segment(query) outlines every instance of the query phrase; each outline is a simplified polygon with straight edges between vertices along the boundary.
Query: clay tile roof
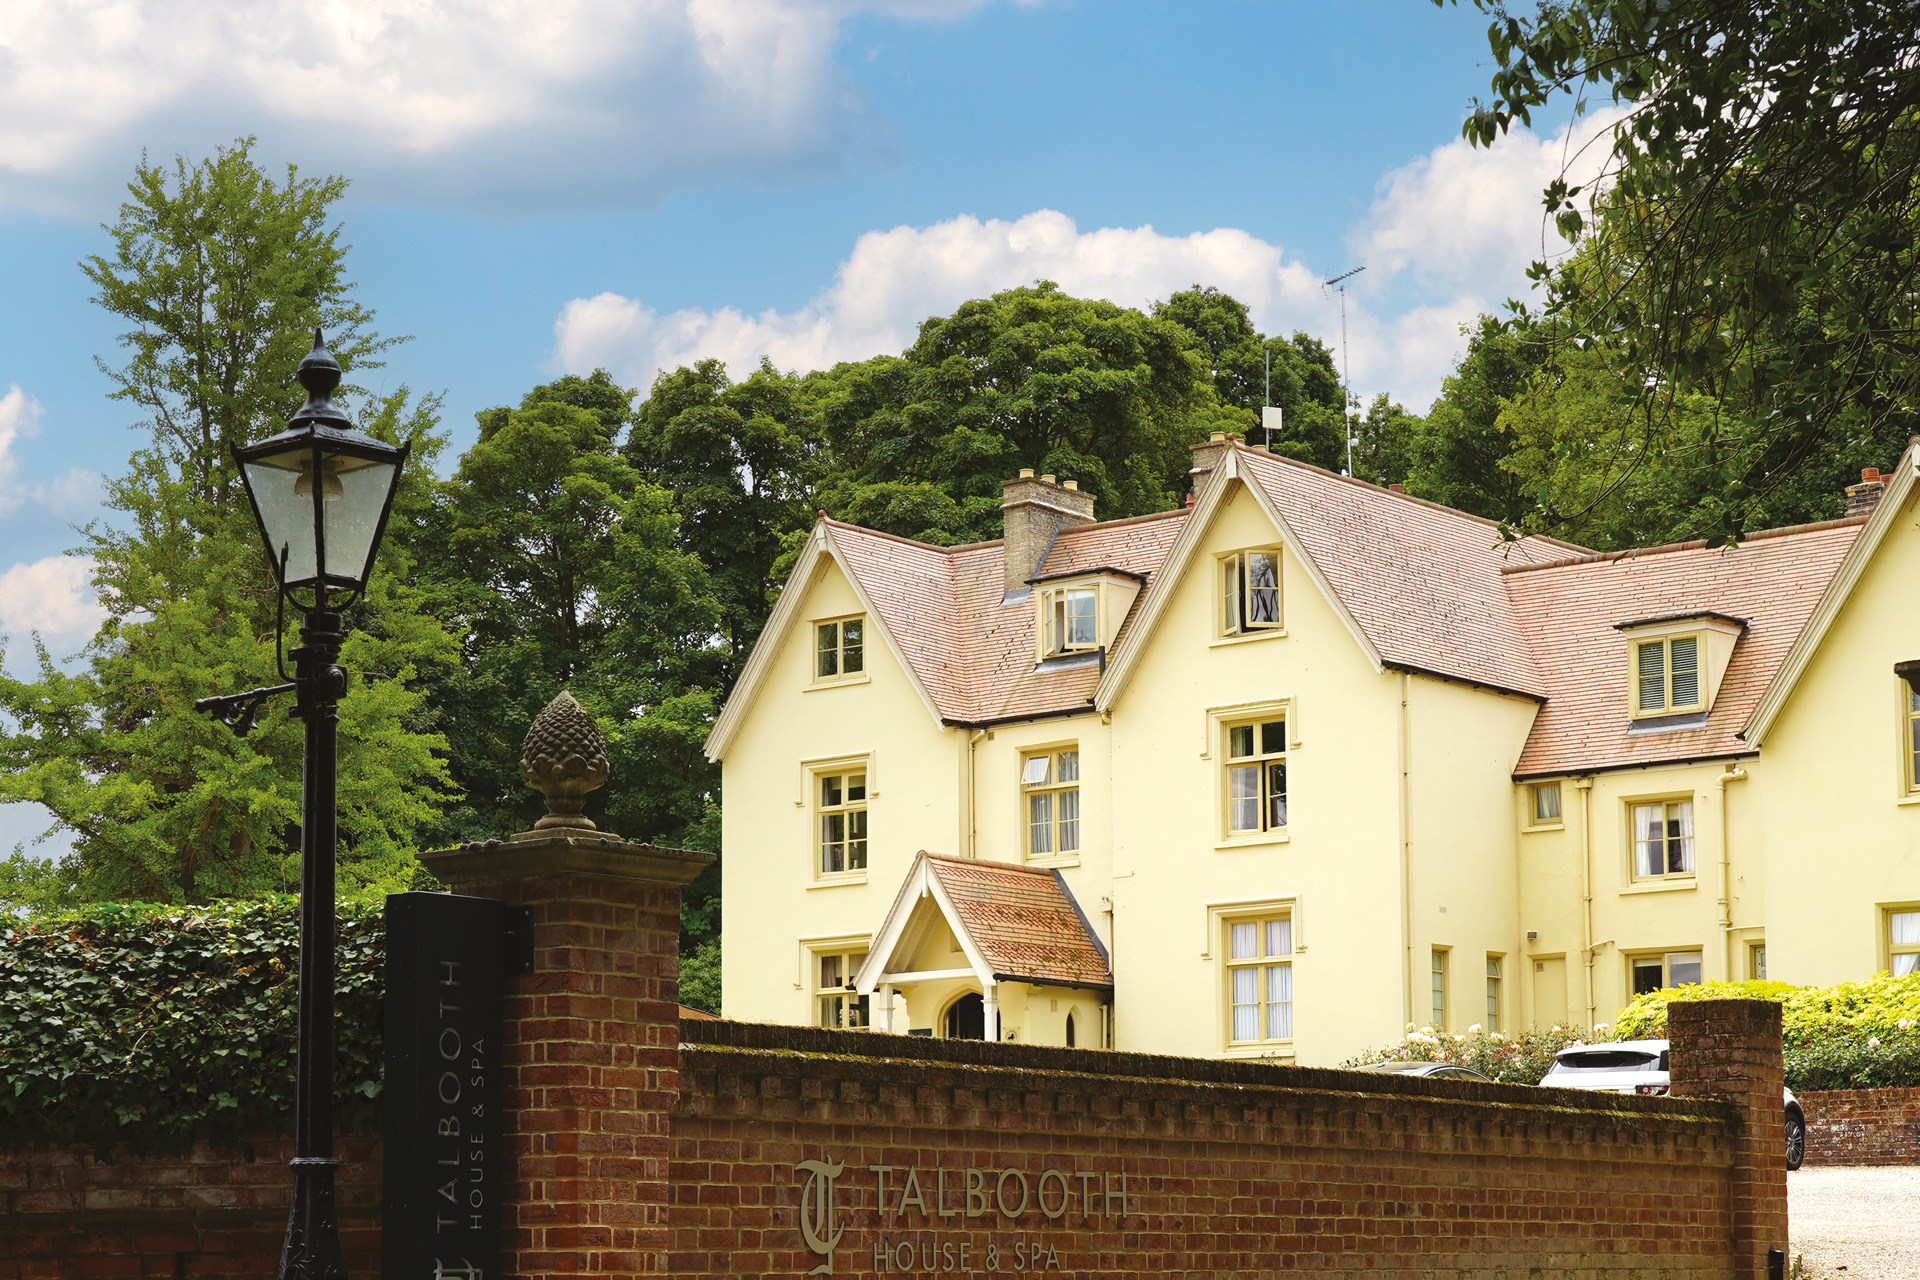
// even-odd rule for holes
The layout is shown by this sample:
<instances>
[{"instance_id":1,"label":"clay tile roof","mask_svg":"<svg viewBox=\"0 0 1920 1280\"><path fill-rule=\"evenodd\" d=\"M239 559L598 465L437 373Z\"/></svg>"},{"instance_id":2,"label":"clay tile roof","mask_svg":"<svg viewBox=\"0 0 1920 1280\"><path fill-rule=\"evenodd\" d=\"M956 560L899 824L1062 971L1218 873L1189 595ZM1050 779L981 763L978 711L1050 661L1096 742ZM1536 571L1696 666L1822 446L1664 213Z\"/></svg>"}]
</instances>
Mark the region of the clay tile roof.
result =
<instances>
[{"instance_id":1,"label":"clay tile roof","mask_svg":"<svg viewBox=\"0 0 1920 1280\"><path fill-rule=\"evenodd\" d=\"M959 913L963 927L996 976L1044 984L1111 988L1113 980L1107 957L1061 877L1052 871L997 862L960 859L928 854L925 860Z\"/></svg>"},{"instance_id":2,"label":"clay tile roof","mask_svg":"<svg viewBox=\"0 0 1920 1280\"><path fill-rule=\"evenodd\" d=\"M1441 674L1539 698L1548 686L1535 665L1502 578L1502 567L1561 558L1586 549L1553 540L1531 537L1503 544L1493 522L1240 445L1241 465L1294 530L1311 560L1388 665Z\"/></svg>"},{"instance_id":3,"label":"clay tile roof","mask_svg":"<svg viewBox=\"0 0 1920 1280\"><path fill-rule=\"evenodd\" d=\"M1857 518L1754 534L1737 548L1710 548L1699 542L1513 569L1504 576L1549 694L1513 772L1518 776L1541 776L1639 764L1748 754L1749 749L1739 736L1866 521ZM1621 622L1707 612L1748 620L1703 725L1629 734L1629 638L1615 628Z\"/></svg>"}]
</instances>

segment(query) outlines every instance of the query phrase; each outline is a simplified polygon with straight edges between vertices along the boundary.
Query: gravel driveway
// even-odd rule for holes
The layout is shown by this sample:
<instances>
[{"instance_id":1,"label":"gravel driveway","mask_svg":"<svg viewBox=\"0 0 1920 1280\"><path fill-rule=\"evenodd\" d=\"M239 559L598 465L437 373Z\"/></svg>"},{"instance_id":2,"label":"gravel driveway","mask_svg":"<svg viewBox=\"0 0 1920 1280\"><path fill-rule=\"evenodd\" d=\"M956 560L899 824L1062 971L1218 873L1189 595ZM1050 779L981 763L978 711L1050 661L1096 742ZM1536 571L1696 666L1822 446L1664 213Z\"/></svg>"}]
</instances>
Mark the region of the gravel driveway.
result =
<instances>
[{"instance_id":1,"label":"gravel driveway","mask_svg":"<svg viewBox=\"0 0 1920 1280\"><path fill-rule=\"evenodd\" d=\"M1790 1221L1789 1275L1796 1259L1804 1265L1800 1274L1812 1280L1904 1280L1920 1277L1920 1166L1810 1167L1788 1174Z\"/></svg>"}]
</instances>

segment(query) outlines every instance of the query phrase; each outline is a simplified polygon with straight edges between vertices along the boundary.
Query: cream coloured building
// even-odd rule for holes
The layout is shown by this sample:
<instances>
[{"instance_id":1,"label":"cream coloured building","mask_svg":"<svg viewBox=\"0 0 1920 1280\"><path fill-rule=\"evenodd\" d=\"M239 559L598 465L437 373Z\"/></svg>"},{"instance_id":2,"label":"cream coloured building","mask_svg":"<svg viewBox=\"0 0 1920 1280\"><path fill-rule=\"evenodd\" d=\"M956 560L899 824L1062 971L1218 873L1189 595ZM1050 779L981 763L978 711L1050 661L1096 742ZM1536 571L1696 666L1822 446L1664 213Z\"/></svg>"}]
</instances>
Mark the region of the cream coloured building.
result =
<instances>
[{"instance_id":1,"label":"cream coloured building","mask_svg":"<svg viewBox=\"0 0 1920 1280\"><path fill-rule=\"evenodd\" d=\"M735 1018L1329 1064L1421 1022L1451 1029L1604 1022L1639 988L1727 976L1823 983L1920 965L1920 693L1920 553L1912 448L1889 476L1850 488L1848 519L1758 534L1733 550L1685 544L1606 556L1538 537L1502 545L1488 522L1219 438L1195 448L1194 497L1185 510L1095 523L1092 496L1028 471L1005 484L1003 541L940 549L821 518L707 746L724 771L724 1011Z\"/></svg>"}]
</instances>

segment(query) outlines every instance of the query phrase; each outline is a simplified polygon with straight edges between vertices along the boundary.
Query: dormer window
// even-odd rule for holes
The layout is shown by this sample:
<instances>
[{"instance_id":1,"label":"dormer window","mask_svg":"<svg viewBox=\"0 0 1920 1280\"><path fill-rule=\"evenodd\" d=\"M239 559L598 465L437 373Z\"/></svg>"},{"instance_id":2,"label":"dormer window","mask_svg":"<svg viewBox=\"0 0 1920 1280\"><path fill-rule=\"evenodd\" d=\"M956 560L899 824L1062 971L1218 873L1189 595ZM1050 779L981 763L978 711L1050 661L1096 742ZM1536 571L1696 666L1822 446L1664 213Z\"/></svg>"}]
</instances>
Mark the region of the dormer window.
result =
<instances>
[{"instance_id":1,"label":"dormer window","mask_svg":"<svg viewBox=\"0 0 1920 1280\"><path fill-rule=\"evenodd\" d=\"M1227 636L1251 634L1275 630L1281 627L1280 556L1278 550L1247 550L1220 557L1222 589L1221 634Z\"/></svg>"},{"instance_id":2,"label":"dormer window","mask_svg":"<svg viewBox=\"0 0 1920 1280\"><path fill-rule=\"evenodd\" d=\"M1042 613L1045 629L1045 655L1052 656L1093 650L1098 647L1097 589L1091 586L1058 588L1044 592L1042 599Z\"/></svg>"},{"instance_id":3,"label":"dormer window","mask_svg":"<svg viewBox=\"0 0 1920 1280\"><path fill-rule=\"evenodd\" d=\"M1700 637L1692 634L1635 643L1636 715L1660 715L1704 709L1700 660Z\"/></svg>"}]
</instances>

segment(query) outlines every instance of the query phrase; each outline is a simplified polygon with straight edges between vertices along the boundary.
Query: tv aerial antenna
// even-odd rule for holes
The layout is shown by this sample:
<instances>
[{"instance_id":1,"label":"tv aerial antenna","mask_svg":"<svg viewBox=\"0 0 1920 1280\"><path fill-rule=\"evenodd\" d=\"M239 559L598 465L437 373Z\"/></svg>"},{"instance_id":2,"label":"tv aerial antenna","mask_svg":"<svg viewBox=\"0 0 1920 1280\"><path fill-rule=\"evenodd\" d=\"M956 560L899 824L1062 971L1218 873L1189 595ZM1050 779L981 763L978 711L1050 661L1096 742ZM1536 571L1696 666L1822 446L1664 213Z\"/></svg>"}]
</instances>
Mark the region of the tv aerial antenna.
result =
<instances>
[{"instance_id":1,"label":"tv aerial antenna","mask_svg":"<svg viewBox=\"0 0 1920 1280\"><path fill-rule=\"evenodd\" d=\"M1337 286L1340 300L1341 334L1341 353L1343 392L1342 422L1346 445L1347 462L1346 473L1350 477L1353 473L1352 453L1355 440L1353 426L1348 417L1348 411L1351 405L1350 363L1348 357L1347 329L1345 311L1345 299L1346 287L1343 282L1365 270L1364 264L1335 277L1323 281L1323 289Z\"/></svg>"}]
</instances>

